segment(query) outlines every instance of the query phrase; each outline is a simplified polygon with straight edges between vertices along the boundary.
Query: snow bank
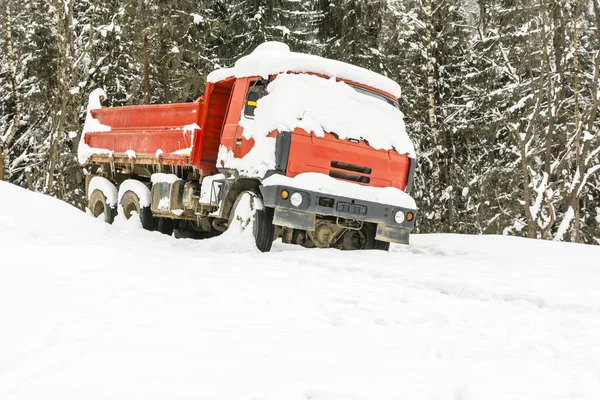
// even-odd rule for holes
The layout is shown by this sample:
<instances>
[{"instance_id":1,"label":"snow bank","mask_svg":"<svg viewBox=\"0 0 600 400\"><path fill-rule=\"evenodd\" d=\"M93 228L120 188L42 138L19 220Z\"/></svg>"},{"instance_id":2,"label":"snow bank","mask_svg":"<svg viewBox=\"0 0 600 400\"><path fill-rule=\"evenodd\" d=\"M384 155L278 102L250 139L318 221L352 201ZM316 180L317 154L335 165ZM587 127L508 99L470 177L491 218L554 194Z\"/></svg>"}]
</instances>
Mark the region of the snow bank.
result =
<instances>
[{"instance_id":1,"label":"snow bank","mask_svg":"<svg viewBox=\"0 0 600 400\"><path fill-rule=\"evenodd\" d=\"M345 83L312 75L282 74L268 85L268 94L258 101L253 120L242 118L242 124L245 128L243 133L246 138L264 136L276 129L291 131L295 128L300 128L308 132L314 132L316 136L323 137L325 132L334 132L341 140L348 139L365 140L372 148L389 150L394 148L401 154L407 153L411 158L415 156L414 147L406 132L403 113L395 107L380 100L360 93Z\"/></svg>"},{"instance_id":2,"label":"snow bank","mask_svg":"<svg viewBox=\"0 0 600 400\"><path fill-rule=\"evenodd\" d=\"M86 163L90 156L97 154L111 155L113 153L111 150L91 147L85 143L85 137L88 132L104 132L111 131L111 127L102 124L96 119L92 117L91 110L102 108L101 103L101 97L106 97L106 94L103 89L99 88L91 92L89 96L85 123L78 147L78 160L81 165Z\"/></svg>"},{"instance_id":3,"label":"snow bank","mask_svg":"<svg viewBox=\"0 0 600 400\"><path fill-rule=\"evenodd\" d=\"M91 196L95 190L99 190L105 195L106 199L108 205L112 207L116 206L118 201L118 195L116 187L107 179L103 177L96 176L92 178L89 184L88 193L88 201Z\"/></svg>"},{"instance_id":4,"label":"snow bank","mask_svg":"<svg viewBox=\"0 0 600 400\"><path fill-rule=\"evenodd\" d=\"M233 68L217 70L209 74L207 78L207 82L217 82L231 76L239 77L260 76L266 79L269 75L290 72L297 72L304 73L309 72L322 74L329 77L349 80L370 86L388 93L397 98L401 97L401 90L398 84L389 78L366 69L342 62L328 59L313 55L291 52L286 44L278 42L265 42L257 47L252 53L238 60Z\"/></svg>"},{"instance_id":5,"label":"snow bank","mask_svg":"<svg viewBox=\"0 0 600 400\"><path fill-rule=\"evenodd\" d=\"M368 186L364 186L354 183L342 181L321 173L303 173L292 178L281 175L273 175L262 182L263 186L273 186L282 185L303 190L307 190L325 194L342 196L360 200L368 201L416 210L417 206L413 198L402 190L392 187L379 188Z\"/></svg>"},{"instance_id":6,"label":"snow bank","mask_svg":"<svg viewBox=\"0 0 600 400\"><path fill-rule=\"evenodd\" d=\"M273 252L264 254L246 247L253 237L223 236L203 241L177 240L158 233L105 224L62 202L0 181L0 210L36 210L40 212L0 212L0 396L3 400L76 399L166 399L274 400L291 399L336 400L460 399L465 400L600 399L600 327L600 247L495 236L442 235L413 235L410 246L392 246L390 252L306 249L275 243Z\"/></svg>"}]
</instances>

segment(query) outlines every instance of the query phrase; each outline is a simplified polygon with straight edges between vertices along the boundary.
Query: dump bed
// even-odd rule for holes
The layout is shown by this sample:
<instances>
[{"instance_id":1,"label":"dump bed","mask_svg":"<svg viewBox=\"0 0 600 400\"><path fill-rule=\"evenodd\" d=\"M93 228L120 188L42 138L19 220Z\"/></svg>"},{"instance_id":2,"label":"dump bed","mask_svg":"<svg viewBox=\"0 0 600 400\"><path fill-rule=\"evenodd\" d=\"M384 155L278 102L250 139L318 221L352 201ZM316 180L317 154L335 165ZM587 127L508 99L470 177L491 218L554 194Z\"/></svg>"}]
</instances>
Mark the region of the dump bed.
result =
<instances>
[{"instance_id":1,"label":"dump bed","mask_svg":"<svg viewBox=\"0 0 600 400\"><path fill-rule=\"evenodd\" d=\"M103 125L110 127L110 131L100 132L88 132L85 137L85 141L90 147L111 150L118 158L118 154L135 154L136 159L145 163L154 158L157 163L161 157L166 161L170 160L177 164L189 164L189 156L200 127L200 102L195 102L178 104L135 106L96 109L91 111L91 115Z\"/></svg>"},{"instance_id":2,"label":"dump bed","mask_svg":"<svg viewBox=\"0 0 600 400\"><path fill-rule=\"evenodd\" d=\"M149 105L91 109L90 116L104 129L92 129L86 132L83 139L85 144L91 148L88 162L102 164L117 162L121 163L151 165L161 164L193 167L202 175L210 175L218 172L216 165L222 131L230 96L235 79L229 79L217 84L210 83L206 84L205 93L197 101L188 103Z\"/></svg>"}]
</instances>

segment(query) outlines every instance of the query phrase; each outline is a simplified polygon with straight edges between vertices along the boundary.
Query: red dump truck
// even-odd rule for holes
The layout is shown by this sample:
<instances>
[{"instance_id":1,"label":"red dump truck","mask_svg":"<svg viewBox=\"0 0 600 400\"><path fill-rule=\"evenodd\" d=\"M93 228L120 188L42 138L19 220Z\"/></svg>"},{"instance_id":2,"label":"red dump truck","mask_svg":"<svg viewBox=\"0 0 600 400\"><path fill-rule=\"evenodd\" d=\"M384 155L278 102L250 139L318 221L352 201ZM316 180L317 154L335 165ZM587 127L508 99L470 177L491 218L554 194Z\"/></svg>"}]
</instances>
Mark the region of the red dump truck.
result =
<instances>
[{"instance_id":1,"label":"red dump truck","mask_svg":"<svg viewBox=\"0 0 600 400\"><path fill-rule=\"evenodd\" d=\"M204 93L194 102L186 103L102 108L105 93L99 88L91 94L86 121L79 146L79 159L87 174L86 187L89 211L110 224L118 214L123 218L140 217L143 228L181 237L204 238L217 235L229 229L252 230L258 250L269 251L274 240L310 247L349 249L389 249L389 242L408 244L415 221L416 205L410 195L415 167L414 148L404 129L403 115L398 107L399 85L383 76L352 65L311 55L291 52L283 43L266 42L231 68L214 71L208 76Z\"/></svg>"}]
</instances>

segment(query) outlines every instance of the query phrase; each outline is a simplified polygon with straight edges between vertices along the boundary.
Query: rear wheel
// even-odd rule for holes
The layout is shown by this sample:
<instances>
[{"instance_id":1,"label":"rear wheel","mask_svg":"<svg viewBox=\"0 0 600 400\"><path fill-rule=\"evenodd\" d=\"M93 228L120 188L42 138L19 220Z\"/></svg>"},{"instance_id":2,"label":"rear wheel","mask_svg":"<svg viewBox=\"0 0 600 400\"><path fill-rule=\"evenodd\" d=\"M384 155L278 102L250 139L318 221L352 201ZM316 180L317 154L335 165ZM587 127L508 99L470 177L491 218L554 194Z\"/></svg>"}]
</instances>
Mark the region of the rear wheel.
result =
<instances>
[{"instance_id":1,"label":"rear wheel","mask_svg":"<svg viewBox=\"0 0 600 400\"><path fill-rule=\"evenodd\" d=\"M255 192L249 191L243 191L237 198L233 206L230 218L228 229L232 229L234 225L239 228L242 233L247 229L251 229L255 240L256 247L262 252L269 252L272 246L274 233L273 218L273 210L265 207L261 199Z\"/></svg>"},{"instance_id":2,"label":"rear wheel","mask_svg":"<svg viewBox=\"0 0 600 400\"><path fill-rule=\"evenodd\" d=\"M105 222L111 224L112 224L117 213L116 207L113 207L108 204L107 198L103 192L99 189L95 189L92 193L89 198L88 205L89 210L92 212L93 216L97 218L102 215Z\"/></svg>"},{"instance_id":3,"label":"rear wheel","mask_svg":"<svg viewBox=\"0 0 600 400\"><path fill-rule=\"evenodd\" d=\"M168 236L172 236L174 231L174 220L169 218L159 217L161 218L157 218L156 230L163 234L167 235Z\"/></svg>"},{"instance_id":4,"label":"rear wheel","mask_svg":"<svg viewBox=\"0 0 600 400\"><path fill-rule=\"evenodd\" d=\"M137 194L129 190L122 194L120 199L120 203L122 210L123 216L128 220L135 214L139 215L140 220L143 228L146 230L152 231L156 229L156 219L152 216L152 212L149 206L142 207L140 204L140 200Z\"/></svg>"}]
</instances>

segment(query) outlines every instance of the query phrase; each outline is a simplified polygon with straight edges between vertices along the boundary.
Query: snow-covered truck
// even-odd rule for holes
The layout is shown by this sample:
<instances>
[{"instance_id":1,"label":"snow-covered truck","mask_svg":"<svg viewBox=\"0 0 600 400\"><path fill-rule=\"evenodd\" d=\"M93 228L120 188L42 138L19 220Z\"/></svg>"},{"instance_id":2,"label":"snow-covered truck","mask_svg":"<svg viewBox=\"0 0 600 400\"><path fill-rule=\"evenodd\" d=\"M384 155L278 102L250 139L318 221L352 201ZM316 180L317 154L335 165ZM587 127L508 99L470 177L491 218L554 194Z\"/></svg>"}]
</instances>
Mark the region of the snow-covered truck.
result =
<instances>
[{"instance_id":1,"label":"snow-covered truck","mask_svg":"<svg viewBox=\"0 0 600 400\"><path fill-rule=\"evenodd\" d=\"M210 237L226 231L236 221L239 230L252 229L257 248L264 252L269 251L274 240L310 247L349 249L389 249L389 242L408 244L415 221L416 204L410 195L415 167L415 151L406 131L398 100L401 93L397 83L381 75L356 66L311 55L292 52L283 43L267 42L257 47L253 53L238 60L233 68L217 70L208 75L204 93L197 101L186 103L102 108L101 103L105 94L101 88L92 92L78 153L80 162L87 172L86 189L89 211L111 224L118 213L128 219L138 215L144 228L182 237Z\"/></svg>"}]
</instances>

